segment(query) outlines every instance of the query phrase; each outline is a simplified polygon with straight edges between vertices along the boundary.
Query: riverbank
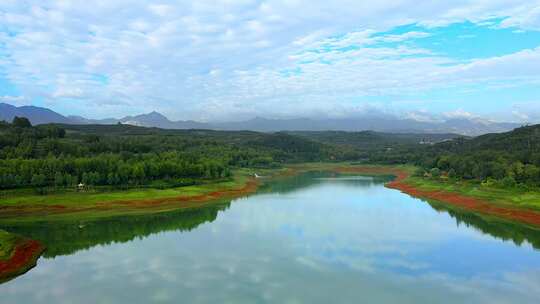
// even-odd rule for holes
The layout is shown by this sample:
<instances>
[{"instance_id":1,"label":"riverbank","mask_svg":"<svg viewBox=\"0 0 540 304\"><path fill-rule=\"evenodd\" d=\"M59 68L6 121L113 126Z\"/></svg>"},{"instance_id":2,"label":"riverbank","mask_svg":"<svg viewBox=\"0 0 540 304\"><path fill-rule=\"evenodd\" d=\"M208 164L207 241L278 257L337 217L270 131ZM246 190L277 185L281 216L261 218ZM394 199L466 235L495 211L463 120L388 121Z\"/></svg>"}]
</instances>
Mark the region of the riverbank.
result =
<instances>
[{"instance_id":1,"label":"riverbank","mask_svg":"<svg viewBox=\"0 0 540 304\"><path fill-rule=\"evenodd\" d=\"M241 197L257 192L262 184L282 178L286 178L312 171L329 171L343 174L390 175L395 176L394 180L386 184L386 187L401 191L409 195L447 206L461 212L495 218L503 222L507 221L536 231L540 226L540 212L520 205L512 206L512 202L504 203L494 200L482 199L491 189L476 190L476 196L463 194L456 191L448 191L455 186L441 181L412 177L415 167L409 166L354 165L343 163L312 163L291 165L286 168L274 170L252 170L244 169L236 171L232 181L162 190L156 189L109 193L80 193L75 196L63 195L30 197L11 198L6 201L0 200L0 223L31 223L46 220L50 223L53 221L78 222L78 227L84 227L84 224L95 220L120 216L155 214L182 209L199 210L204 206ZM0 283L11 279L31 269L45 249L42 243L5 232L0 229ZM253 176L258 173L258 178Z\"/></svg>"},{"instance_id":2,"label":"riverbank","mask_svg":"<svg viewBox=\"0 0 540 304\"><path fill-rule=\"evenodd\" d=\"M233 178L227 181L211 182L198 185L166 189L135 189L123 191L99 192L95 191L81 192L69 192L44 195L17 195L0 198L0 222L5 223L15 222L49 220L87 220L124 215L136 215L163 212L186 208L196 208L221 201L230 200L254 193L258 190L260 185L276 178L292 176L311 171L332 171L346 173L351 165L346 163L303 163L305 164L292 165L279 169L239 169L234 171ZM356 169L363 168L365 174L377 174L380 170L381 174L391 175L392 171L380 166L352 166Z\"/></svg>"},{"instance_id":3,"label":"riverbank","mask_svg":"<svg viewBox=\"0 0 540 304\"><path fill-rule=\"evenodd\" d=\"M219 201L232 199L253 193L257 190L259 181L247 170L238 170L231 181L227 181L168 189L141 189L100 193L67 193L37 196L39 195L15 197L0 200L0 221L4 222L17 221L32 221L45 219L50 220L65 220L82 219L86 220L96 218L153 213L162 212L185 208L195 208Z\"/></svg>"},{"instance_id":4,"label":"riverbank","mask_svg":"<svg viewBox=\"0 0 540 304\"><path fill-rule=\"evenodd\" d=\"M332 166L322 165L318 169L327 169L341 173L358 174L382 174L395 176L394 180L386 185L389 188L395 189L412 196L423 199L432 200L458 208L462 210L500 218L506 220L528 225L540 229L540 193L528 193L524 192L516 193L515 191L476 185L458 185L447 182L418 178L412 176L416 168L412 166L350 166L336 165Z\"/></svg>"},{"instance_id":5,"label":"riverbank","mask_svg":"<svg viewBox=\"0 0 540 304\"><path fill-rule=\"evenodd\" d=\"M0 230L0 283L3 283L12 279L28 271L36 265L37 261L45 249L41 243L37 241L24 238L20 236L8 233L4 231Z\"/></svg>"},{"instance_id":6,"label":"riverbank","mask_svg":"<svg viewBox=\"0 0 540 304\"><path fill-rule=\"evenodd\" d=\"M451 205L461 209L486 215L493 216L512 221L514 221L540 228L540 212L530 208L526 208L522 205L512 206L511 203L501 203L494 200L482 199L491 188L483 191L477 190L478 197L462 194L457 191L448 191L446 184L442 183L431 182L428 187L422 188L424 181L413 178L405 172L396 172L396 179L385 186L398 190L415 197L432 200Z\"/></svg>"},{"instance_id":7,"label":"riverbank","mask_svg":"<svg viewBox=\"0 0 540 304\"><path fill-rule=\"evenodd\" d=\"M0 199L0 221L32 221L47 218L47 220L78 219L87 219L125 215L154 213L186 208L195 208L223 200L229 200L255 193L261 184L276 178L291 176L310 171L330 171L345 174L393 175L397 178L386 186L398 190L413 196L430 200L436 200L466 210L522 223L540 228L540 209L535 209L535 204L540 205L540 194L534 193L516 195L509 191L484 187L461 186L441 181L412 177L415 167L403 165L399 166L355 165L344 163L305 163L288 166L282 169L269 170L241 169L234 172L233 180L169 189L142 189L101 193L85 193L25 196ZM255 172L263 178L254 178Z\"/></svg>"}]
</instances>

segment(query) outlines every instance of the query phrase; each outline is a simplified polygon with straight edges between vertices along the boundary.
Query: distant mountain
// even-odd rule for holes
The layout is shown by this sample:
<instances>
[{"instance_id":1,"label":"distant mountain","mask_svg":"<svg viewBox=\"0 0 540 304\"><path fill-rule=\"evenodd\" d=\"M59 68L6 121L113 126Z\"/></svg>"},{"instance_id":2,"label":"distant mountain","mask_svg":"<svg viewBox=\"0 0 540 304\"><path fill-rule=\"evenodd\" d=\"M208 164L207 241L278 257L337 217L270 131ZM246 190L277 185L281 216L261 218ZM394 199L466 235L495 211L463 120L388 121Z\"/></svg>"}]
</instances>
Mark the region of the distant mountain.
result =
<instances>
[{"instance_id":1,"label":"distant mountain","mask_svg":"<svg viewBox=\"0 0 540 304\"><path fill-rule=\"evenodd\" d=\"M57 123L72 123L71 120L49 109L40 107L30 106L24 106L18 107L4 103L0 103L0 120L11 122L15 116L24 117L28 118L34 125L54 122Z\"/></svg>"},{"instance_id":2,"label":"distant mountain","mask_svg":"<svg viewBox=\"0 0 540 304\"><path fill-rule=\"evenodd\" d=\"M453 119L440 122L427 122L410 119L402 119L391 116L363 116L365 117L334 119L329 119L319 120L303 118L297 119L267 119L258 117L254 119L242 122L214 124L214 128L226 130L250 130L263 132L284 131L321 131L325 130L338 131L358 131L371 130L379 132L396 133L455 133L470 136L475 136L488 133L495 133L508 131L521 126L520 124L510 123L501 123L488 121L477 119Z\"/></svg>"},{"instance_id":3,"label":"distant mountain","mask_svg":"<svg viewBox=\"0 0 540 304\"><path fill-rule=\"evenodd\" d=\"M100 119L99 120L93 119L89 119L79 116L68 116L67 118L71 120L74 124L116 124L120 121L119 120L114 118Z\"/></svg>"},{"instance_id":4,"label":"distant mountain","mask_svg":"<svg viewBox=\"0 0 540 304\"><path fill-rule=\"evenodd\" d=\"M163 115L155 111L150 113L133 116L127 116L123 118L89 119L79 116L64 116L46 108L27 106L17 107L0 102L0 120L11 121L14 116L23 116L29 118L33 124L58 123L69 124L115 124L119 123L147 127L156 127L166 129L203 129L226 130L247 130L263 132L290 131L358 131L371 130L379 132L396 133L453 133L471 136L475 136L488 133L498 133L508 131L520 127L520 124L510 123L501 123L472 118L449 119L445 121L435 122L420 121L412 119L404 119L388 115L366 115L353 118L331 119L311 119L307 118L285 119L270 119L258 117L249 120L237 122L207 123L192 121L172 121Z\"/></svg>"},{"instance_id":5,"label":"distant mountain","mask_svg":"<svg viewBox=\"0 0 540 304\"><path fill-rule=\"evenodd\" d=\"M92 119L88 119L78 116L69 116L70 119L76 123L81 124L115 124L119 123L137 126L150 127L154 127L166 129L209 129L212 127L207 124L194 121L171 121L163 115L154 111L151 113L125 117L120 119L111 118L99 120Z\"/></svg>"},{"instance_id":6,"label":"distant mountain","mask_svg":"<svg viewBox=\"0 0 540 304\"><path fill-rule=\"evenodd\" d=\"M479 135L489 133L499 133L509 131L522 126L521 124L511 123L497 122L493 122L474 118L470 119L461 118L459 119L453 119L447 120L440 125L440 129L446 130L450 132L458 133L466 135Z\"/></svg>"},{"instance_id":7,"label":"distant mountain","mask_svg":"<svg viewBox=\"0 0 540 304\"><path fill-rule=\"evenodd\" d=\"M506 152L514 155L528 158L529 163L535 161L530 153L535 153L540 150L540 124L517 128L508 132L487 134L461 141L456 141L440 143L433 147L436 149L450 151L460 154L469 153L479 153L483 151L487 153L500 152Z\"/></svg>"},{"instance_id":8,"label":"distant mountain","mask_svg":"<svg viewBox=\"0 0 540 304\"><path fill-rule=\"evenodd\" d=\"M148 127L156 127L166 129L210 129L211 127L207 124L194 121L171 121L163 115L154 111L150 113L134 116L128 116L120 119L120 123Z\"/></svg>"},{"instance_id":9,"label":"distant mountain","mask_svg":"<svg viewBox=\"0 0 540 304\"><path fill-rule=\"evenodd\" d=\"M383 133L371 131L350 132L342 131L289 131L288 134L306 138L318 142L336 145L344 145L364 149L379 149L383 146L394 147L398 145L420 144L431 145L438 143L450 141L456 138L462 138L462 135L447 133L439 133L431 134L425 133L421 134L417 133Z\"/></svg>"}]
</instances>

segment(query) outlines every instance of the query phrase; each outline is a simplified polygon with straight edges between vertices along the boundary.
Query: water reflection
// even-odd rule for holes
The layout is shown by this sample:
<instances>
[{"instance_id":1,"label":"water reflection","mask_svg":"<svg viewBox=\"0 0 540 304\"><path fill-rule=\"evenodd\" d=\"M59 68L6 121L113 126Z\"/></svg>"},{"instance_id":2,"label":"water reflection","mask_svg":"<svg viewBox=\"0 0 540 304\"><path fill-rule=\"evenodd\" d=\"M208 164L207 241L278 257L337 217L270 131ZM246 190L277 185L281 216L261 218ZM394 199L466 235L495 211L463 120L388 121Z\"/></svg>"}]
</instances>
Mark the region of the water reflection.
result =
<instances>
[{"instance_id":1,"label":"water reflection","mask_svg":"<svg viewBox=\"0 0 540 304\"><path fill-rule=\"evenodd\" d=\"M313 171L302 174L276 179L262 185L258 193L272 193L287 194L302 189L308 189L322 184L337 183L343 186L358 187L368 187L378 185L382 185L387 182L391 181L393 177L389 175L368 176L348 175L325 171Z\"/></svg>"},{"instance_id":2,"label":"water reflection","mask_svg":"<svg viewBox=\"0 0 540 304\"><path fill-rule=\"evenodd\" d=\"M165 231L176 231L183 232L190 231L202 224L213 222L217 217L219 212L227 210L230 206L231 202L222 202L200 208L173 211L147 215L129 216L121 216L97 220L77 221L41 221L28 223L8 224L0 222L0 229L41 241L48 247L44 257L51 257L70 254L99 245L128 242L136 238L143 238L153 234ZM435 201L426 201L432 208L440 212L445 212L455 219L458 226L462 224L504 241L510 241L519 246L525 243L531 244L535 249L540 249L540 230L529 226L493 217L488 217L460 210ZM391 180L392 176L352 176L323 171L316 171L278 179L263 185L258 193L286 194L301 190L305 191L323 184L337 184L341 187L369 187L380 186Z\"/></svg>"},{"instance_id":3,"label":"water reflection","mask_svg":"<svg viewBox=\"0 0 540 304\"><path fill-rule=\"evenodd\" d=\"M60 255L67 255L99 245L129 242L136 238L143 238L153 234L165 231L171 231L188 232L202 224L213 222L217 217L219 212L227 210L232 204L228 201L197 208L180 210L155 214L130 216L119 216L101 219L70 221L66 220L54 221L42 221L15 223L11 221L7 223L0 221L0 229L40 241L48 247L43 257L54 257ZM390 180L389 176L353 178L342 176L329 172L309 172L303 175L278 179L263 185L258 193L275 193L286 194L302 189L308 189L324 183L335 182L353 187L361 186L365 187L382 184Z\"/></svg>"},{"instance_id":4,"label":"water reflection","mask_svg":"<svg viewBox=\"0 0 540 304\"><path fill-rule=\"evenodd\" d=\"M432 208L441 212L445 212L456 219L456 226L464 225L475 229L483 233L504 241L510 241L519 246L526 244L532 245L535 249L540 250L540 229L526 225L491 216L487 216L464 211L435 201L427 201Z\"/></svg>"},{"instance_id":5,"label":"water reflection","mask_svg":"<svg viewBox=\"0 0 540 304\"><path fill-rule=\"evenodd\" d=\"M171 231L188 232L202 224L214 221L217 217L219 212L228 209L231 202L225 202L199 208L139 216L122 216L90 221L43 221L31 223L11 224L0 224L0 229L41 241L47 249L43 257L55 257L61 255L67 255L99 245L108 245L114 243L122 243L129 242L137 238L142 238L164 231Z\"/></svg>"},{"instance_id":6,"label":"water reflection","mask_svg":"<svg viewBox=\"0 0 540 304\"><path fill-rule=\"evenodd\" d=\"M7 303L139 303L160 302L217 303L455 303L536 303L540 293L540 254L528 244L538 248L538 231L528 227L460 212L433 202L429 204L381 186L389 177L353 178L325 173L311 173L303 176L287 178L265 185L259 194L220 205L148 216L119 218L83 223L47 223L8 226L4 229L43 240L51 249L46 259L42 259L36 269L16 280L0 286L0 294Z\"/></svg>"}]
</instances>

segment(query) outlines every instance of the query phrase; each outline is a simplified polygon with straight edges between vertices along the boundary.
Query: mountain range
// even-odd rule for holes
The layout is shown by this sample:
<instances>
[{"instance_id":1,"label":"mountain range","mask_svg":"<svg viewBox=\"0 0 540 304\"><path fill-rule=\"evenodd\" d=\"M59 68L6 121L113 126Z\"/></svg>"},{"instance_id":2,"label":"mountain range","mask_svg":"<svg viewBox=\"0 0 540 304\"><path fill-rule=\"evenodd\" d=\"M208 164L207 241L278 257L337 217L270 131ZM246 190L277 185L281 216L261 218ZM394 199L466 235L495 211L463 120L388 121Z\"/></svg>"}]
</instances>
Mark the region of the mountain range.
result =
<instances>
[{"instance_id":1,"label":"mountain range","mask_svg":"<svg viewBox=\"0 0 540 304\"><path fill-rule=\"evenodd\" d=\"M166 129L203 129L226 130L247 130L264 132L285 131L320 131L325 130L356 131L371 130L381 132L404 133L455 133L470 136L475 136L488 133L496 133L509 131L522 125L514 123L495 122L476 118L457 118L438 121L421 121L387 115L366 115L354 118L324 119L299 118L291 119L270 119L258 117L248 120L236 122L223 122L209 123L193 121L172 121L163 115L155 111L150 113L133 116L128 116L118 119L114 118L102 119L89 119L79 116L64 116L47 108L31 106L22 106L18 107L4 103L0 103L0 120L10 121L16 116L27 117L34 124L58 123L69 124L116 124L120 123L148 127L154 127Z\"/></svg>"}]
</instances>

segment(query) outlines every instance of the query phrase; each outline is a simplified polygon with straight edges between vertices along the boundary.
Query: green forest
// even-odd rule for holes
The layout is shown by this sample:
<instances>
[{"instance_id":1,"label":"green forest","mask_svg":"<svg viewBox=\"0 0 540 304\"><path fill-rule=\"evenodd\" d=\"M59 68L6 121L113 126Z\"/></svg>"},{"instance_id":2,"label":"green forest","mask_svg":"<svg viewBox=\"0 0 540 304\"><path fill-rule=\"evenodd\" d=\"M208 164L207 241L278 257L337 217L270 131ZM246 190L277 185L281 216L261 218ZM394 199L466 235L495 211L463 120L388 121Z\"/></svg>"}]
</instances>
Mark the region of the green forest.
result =
<instances>
[{"instance_id":1,"label":"green forest","mask_svg":"<svg viewBox=\"0 0 540 304\"><path fill-rule=\"evenodd\" d=\"M521 127L510 132L495 134L489 134L473 138L465 137L453 134L388 134L369 131L361 132L293 132L305 138L324 143L337 145L346 149L352 149L359 154L360 160L366 163L395 165L396 164L411 164L419 167L416 176L437 179L463 180L480 182L498 187L507 188L517 187L527 189L535 189L540 187L540 125Z\"/></svg>"},{"instance_id":2,"label":"green forest","mask_svg":"<svg viewBox=\"0 0 540 304\"><path fill-rule=\"evenodd\" d=\"M338 132L334 131L261 133L248 131L170 130L123 125L69 125L53 124L33 126L25 117L17 117L10 123L0 121L0 189L34 188L44 193L48 189L74 188L81 183L87 186L118 188L143 187L165 188L196 184L201 181L227 180L235 168L279 168L286 164L309 162L344 162L374 164L411 164L419 167L415 176L438 179L472 180L500 187L536 188L540 186L540 125L523 127L507 133L486 135L474 138L463 137L455 134L395 134L371 132Z\"/></svg>"},{"instance_id":3,"label":"green forest","mask_svg":"<svg viewBox=\"0 0 540 304\"><path fill-rule=\"evenodd\" d=\"M470 139L460 138L431 146L423 150L420 154L410 153L408 160L422 167L416 175L428 175L435 178L441 178L472 180L507 188L518 187L526 189L532 189L540 187L540 125L522 127L510 132L498 134L489 134Z\"/></svg>"},{"instance_id":4,"label":"green forest","mask_svg":"<svg viewBox=\"0 0 540 304\"><path fill-rule=\"evenodd\" d=\"M125 125L46 125L32 126L26 118L15 118L12 123L0 123L0 189L11 189L32 187L37 189L73 187L81 183L87 186L106 186L118 188L147 186L158 187L169 187L193 184L201 180L217 180L230 178L232 168L248 167L253 168L276 168L288 163L346 160L354 160L359 156L351 149L344 149L283 133L266 134L246 131L238 132L225 132L205 130L166 130Z\"/></svg>"}]
</instances>

